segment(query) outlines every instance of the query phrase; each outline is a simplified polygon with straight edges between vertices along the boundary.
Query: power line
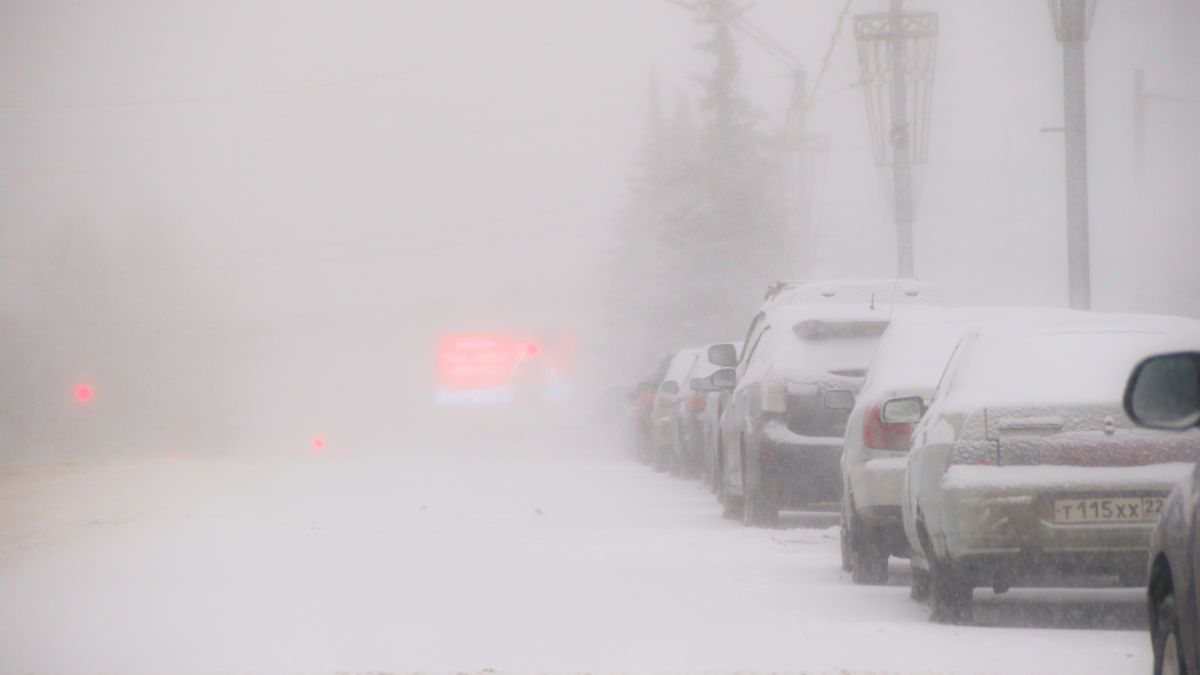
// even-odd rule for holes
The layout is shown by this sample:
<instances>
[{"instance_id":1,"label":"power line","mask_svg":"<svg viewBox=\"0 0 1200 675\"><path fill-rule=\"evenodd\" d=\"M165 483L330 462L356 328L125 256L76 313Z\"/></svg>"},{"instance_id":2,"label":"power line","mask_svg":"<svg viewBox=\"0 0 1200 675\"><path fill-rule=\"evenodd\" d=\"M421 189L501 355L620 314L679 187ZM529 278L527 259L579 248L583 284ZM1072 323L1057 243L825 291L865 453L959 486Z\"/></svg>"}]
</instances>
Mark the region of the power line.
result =
<instances>
[{"instance_id":1,"label":"power line","mask_svg":"<svg viewBox=\"0 0 1200 675\"><path fill-rule=\"evenodd\" d=\"M842 10L838 17L835 28L831 36L831 40L828 48L822 60L822 64L814 83L807 106L810 109L816 101L823 80L831 64L832 57L840 38L845 20L848 15L853 0L846 0Z\"/></svg>"}]
</instances>

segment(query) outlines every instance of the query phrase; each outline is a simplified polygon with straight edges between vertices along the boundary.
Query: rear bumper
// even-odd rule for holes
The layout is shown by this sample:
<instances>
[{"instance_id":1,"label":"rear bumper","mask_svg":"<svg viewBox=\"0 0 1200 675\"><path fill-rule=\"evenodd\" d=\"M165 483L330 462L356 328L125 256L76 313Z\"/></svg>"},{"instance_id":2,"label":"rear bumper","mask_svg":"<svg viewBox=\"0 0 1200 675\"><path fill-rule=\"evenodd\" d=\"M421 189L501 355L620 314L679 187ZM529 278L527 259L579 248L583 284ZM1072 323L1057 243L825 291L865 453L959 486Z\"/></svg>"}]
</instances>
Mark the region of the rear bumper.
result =
<instances>
[{"instance_id":1,"label":"rear bumper","mask_svg":"<svg viewBox=\"0 0 1200 675\"><path fill-rule=\"evenodd\" d=\"M1165 497L1177 479L1172 477L1186 475L1188 464L1146 467L1106 468L1076 467L952 467L942 482L941 505L943 548L951 559L977 571L1010 573L1020 577L1071 574L1121 573L1134 575L1144 573L1154 521L1065 524L1055 520L1056 500Z\"/></svg>"},{"instance_id":2,"label":"rear bumper","mask_svg":"<svg viewBox=\"0 0 1200 675\"><path fill-rule=\"evenodd\" d=\"M769 422L764 428L760 441L760 457L765 491L782 507L839 501L841 497L841 484L840 461L843 445L842 438L809 437L796 434L780 422Z\"/></svg>"},{"instance_id":3,"label":"rear bumper","mask_svg":"<svg viewBox=\"0 0 1200 675\"><path fill-rule=\"evenodd\" d=\"M892 508L898 513L902 500L902 493L908 458L905 456L870 459L850 468L850 477L855 506L859 510L873 507Z\"/></svg>"}]
</instances>

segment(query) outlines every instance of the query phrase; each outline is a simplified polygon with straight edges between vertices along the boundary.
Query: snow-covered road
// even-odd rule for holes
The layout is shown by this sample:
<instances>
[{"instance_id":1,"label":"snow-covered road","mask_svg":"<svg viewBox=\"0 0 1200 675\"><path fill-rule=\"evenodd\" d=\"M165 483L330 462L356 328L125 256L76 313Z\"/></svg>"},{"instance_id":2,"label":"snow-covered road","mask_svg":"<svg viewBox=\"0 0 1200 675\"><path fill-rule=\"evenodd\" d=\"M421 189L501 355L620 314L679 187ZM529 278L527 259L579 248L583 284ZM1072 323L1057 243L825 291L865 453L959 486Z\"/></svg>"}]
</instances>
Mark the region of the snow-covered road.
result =
<instances>
[{"instance_id":1,"label":"snow-covered road","mask_svg":"<svg viewBox=\"0 0 1200 675\"><path fill-rule=\"evenodd\" d=\"M979 627L931 626L924 608L908 600L904 565L894 565L896 584L881 588L854 587L839 567L837 530L816 518L790 515L780 530L747 529L721 519L715 501L697 484L675 481L625 460L369 459L327 457L287 463L170 462L0 470L0 672L479 672L691 672L1139 674L1151 671L1140 591L1015 592L996 598L980 591Z\"/></svg>"}]
</instances>

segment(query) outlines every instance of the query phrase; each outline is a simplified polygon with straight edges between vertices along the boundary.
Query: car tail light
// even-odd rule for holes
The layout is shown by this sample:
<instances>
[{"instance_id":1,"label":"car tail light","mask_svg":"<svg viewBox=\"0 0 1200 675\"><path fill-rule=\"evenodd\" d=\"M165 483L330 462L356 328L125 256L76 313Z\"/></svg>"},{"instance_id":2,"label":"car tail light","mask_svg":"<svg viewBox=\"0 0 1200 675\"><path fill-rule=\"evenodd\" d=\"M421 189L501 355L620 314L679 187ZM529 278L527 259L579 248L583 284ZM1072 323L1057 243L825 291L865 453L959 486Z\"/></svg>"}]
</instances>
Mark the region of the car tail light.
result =
<instances>
[{"instance_id":1,"label":"car tail light","mask_svg":"<svg viewBox=\"0 0 1200 675\"><path fill-rule=\"evenodd\" d=\"M865 413L863 427L863 440L864 446L871 449L888 450L906 452L911 449L911 435L914 427L910 424L887 424L882 419L880 404L872 404Z\"/></svg>"},{"instance_id":2,"label":"car tail light","mask_svg":"<svg viewBox=\"0 0 1200 675\"><path fill-rule=\"evenodd\" d=\"M707 406L707 393L701 392L695 392L692 398L692 412L704 412Z\"/></svg>"},{"instance_id":3,"label":"car tail light","mask_svg":"<svg viewBox=\"0 0 1200 675\"><path fill-rule=\"evenodd\" d=\"M761 408L763 412L780 413L787 413L787 391L786 384L780 381L763 383L762 389Z\"/></svg>"},{"instance_id":4,"label":"car tail light","mask_svg":"<svg viewBox=\"0 0 1200 675\"><path fill-rule=\"evenodd\" d=\"M653 408L655 401L655 394L652 392L647 392L642 395L641 400L641 405L647 408Z\"/></svg>"}]
</instances>

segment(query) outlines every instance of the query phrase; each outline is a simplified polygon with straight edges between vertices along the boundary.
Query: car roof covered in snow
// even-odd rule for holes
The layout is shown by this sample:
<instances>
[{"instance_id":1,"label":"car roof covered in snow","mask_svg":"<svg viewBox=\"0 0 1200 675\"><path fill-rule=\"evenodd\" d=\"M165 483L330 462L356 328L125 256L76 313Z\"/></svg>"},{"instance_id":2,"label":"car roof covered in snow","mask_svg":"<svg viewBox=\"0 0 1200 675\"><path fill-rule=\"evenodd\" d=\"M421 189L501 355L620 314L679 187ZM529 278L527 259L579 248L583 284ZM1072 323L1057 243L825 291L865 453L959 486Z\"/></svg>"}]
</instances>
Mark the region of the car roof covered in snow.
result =
<instances>
[{"instance_id":1,"label":"car roof covered in snow","mask_svg":"<svg viewBox=\"0 0 1200 675\"><path fill-rule=\"evenodd\" d=\"M955 357L947 372L949 378L943 385L945 396L956 401L955 406L970 407L1017 405L1113 403L1120 401L1129 375L1140 360L1156 353L1200 348L1200 321L1180 317L1121 314L1075 313L1070 315L1016 322L989 322L962 342L962 354Z\"/></svg>"},{"instance_id":2,"label":"car roof covered in snow","mask_svg":"<svg viewBox=\"0 0 1200 675\"><path fill-rule=\"evenodd\" d=\"M780 281L769 287L764 298L764 306L807 304L874 304L943 305L944 300L940 291L934 285L912 279L850 279L805 282L791 281Z\"/></svg>"},{"instance_id":3,"label":"car roof covered in snow","mask_svg":"<svg viewBox=\"0 0 1200 675\"><path fill-rule=\"evenodd\" d=\"M908 308L893 319L880 341L863 388L864 398L896 389L932 391L938 384L946 365L962 337L971 332L979 331L989 324L1010 324L1070 317L1074 311L1053 308L1001 307L973 307L947 308Z\"/></svg>"}]
</instances>

